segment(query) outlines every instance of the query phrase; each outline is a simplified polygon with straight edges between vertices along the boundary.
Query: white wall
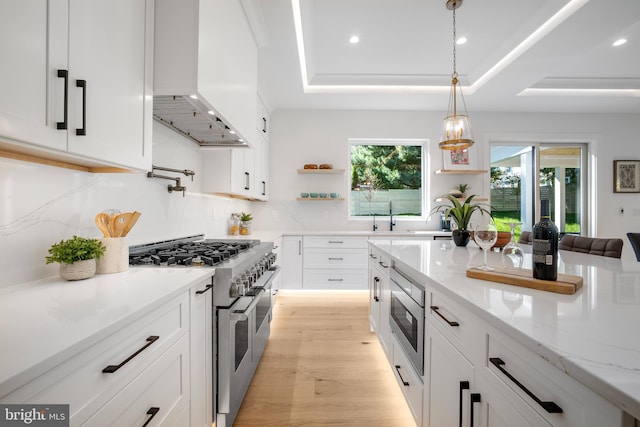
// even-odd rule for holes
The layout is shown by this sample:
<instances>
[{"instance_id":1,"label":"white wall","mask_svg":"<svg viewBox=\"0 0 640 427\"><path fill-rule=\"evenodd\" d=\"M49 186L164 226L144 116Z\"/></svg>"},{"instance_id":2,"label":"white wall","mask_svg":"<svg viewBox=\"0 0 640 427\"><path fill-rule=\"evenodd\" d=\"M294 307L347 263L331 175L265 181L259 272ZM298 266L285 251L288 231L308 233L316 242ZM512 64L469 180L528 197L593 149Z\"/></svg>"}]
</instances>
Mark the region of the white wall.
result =
<instances>
[{"instance_id":1,"label":"white wall","mask_svg":"<svg viewBox=\"0 0 640 427\"><path fill-rule=\"evenodd\" d=\"M201 165L198 146L159 124L154 124L153 155L155 165L179 169L191 169L197 171L193 181L182 175L182 182L188 189L185 197L180 193L169 193L166 187L174 181L147 178L144 173L120 174L94 174L0 158L0 272L0 288L58 274L58 264L45 265L45 257L51 244L75 235L100 238L101 234L94 223L95 214L109 208L116 208L123 212L137 210L143 214L126 239L130 245L205 233L207 237L226 237L226 222L231 212L250 211L252 203L200 194ZM174 177L179 175L168 172L163 174Z\"/></svg>"},{"instance_id":2,"label":"white wall","mask_svg":"<svg viewBox=\"0 0 640 427\"><path fill-rule=\"evenodd\" d=\"M349 186L349 174L323 176L299 174L295 171L306 163L332 163L334 167L348 169L348 138L379 138L430 139L427 161L431 171L443 168L442 152L437 146L443 114L431 112L369 111L276 111L271 118L270 158L271 164L271 190L270 201L255 207L256 227L289 230L371 230L371 219L348 221L347 201L304 202L295 200L301 191L334 191L346 196ZM473 113L471 117L476 143L474 150L478 169L489 169L489 141L587 141L594 155L591 176L595 197L590 213L594 218L595 235L605 237L619 237L625 239L625 252L631 251L625 233L629 231L640 231L640 194L613 194L613 159L640 159L640 115L537 114ZM458 183L468 183L472 185L471 193L487 198L489 187L488 175L474 176L439 176L430 172L429 177L428 197L433 198L447 191ZM398 222L398 229L437 229L439 224L435 217L429 222ZM388 229L388 221L379 220L380 229ZM626 207L624 216L617 215L620 206Z\"/></svg>"}]
</instances>

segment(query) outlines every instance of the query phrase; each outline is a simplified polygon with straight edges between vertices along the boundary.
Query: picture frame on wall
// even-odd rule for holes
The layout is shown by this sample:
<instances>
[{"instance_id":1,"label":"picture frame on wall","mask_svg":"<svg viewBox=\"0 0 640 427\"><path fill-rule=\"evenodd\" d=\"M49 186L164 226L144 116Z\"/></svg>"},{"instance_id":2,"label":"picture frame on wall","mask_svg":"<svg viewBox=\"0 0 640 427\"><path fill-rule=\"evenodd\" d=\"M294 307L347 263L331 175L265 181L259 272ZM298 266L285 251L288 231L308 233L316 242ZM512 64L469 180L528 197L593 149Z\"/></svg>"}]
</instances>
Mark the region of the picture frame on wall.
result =
<instances>
[{"instance_id":1,"label":"picture frame on wall","mask_svg":"<svg viewBox=\"0 0 640 427\"><path fill-rule=\"evenodd\" d=\"M640 193L640 160L614 160L614 193Z\"/></svg>"},{"instance_id":2,"label":"picture frame on wall","mask_svg":"<svg viewBox=\"0 0 640 427\"><path fill-rule=\"evenodd\" d=\"M477 169L477 158L474 146L461 150L442 150L443 156L443 169L452 170L464 170Z\"/></svg>"}]
</instances>

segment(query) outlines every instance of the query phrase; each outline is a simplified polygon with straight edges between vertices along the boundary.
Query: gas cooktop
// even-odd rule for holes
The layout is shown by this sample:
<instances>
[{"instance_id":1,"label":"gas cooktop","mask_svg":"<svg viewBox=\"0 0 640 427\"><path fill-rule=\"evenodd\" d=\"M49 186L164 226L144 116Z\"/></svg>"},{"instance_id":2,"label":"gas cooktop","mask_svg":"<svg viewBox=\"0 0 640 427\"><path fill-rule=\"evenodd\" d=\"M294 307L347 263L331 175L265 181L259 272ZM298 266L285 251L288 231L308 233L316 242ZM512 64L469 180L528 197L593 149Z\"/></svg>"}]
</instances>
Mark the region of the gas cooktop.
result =
<instances>
[{"instance_id":1,"label":"gas cooktop","mask_svg":"<svg viewBox=\"0 0 640 427\"><path fill-rule=\"evenodd\" d=\"M129 247L129 264L136 266L215 266L246 251L260 243L259 240L203 239L204 235L197 235L184 238Z\"/></svg>"}]
</instances>

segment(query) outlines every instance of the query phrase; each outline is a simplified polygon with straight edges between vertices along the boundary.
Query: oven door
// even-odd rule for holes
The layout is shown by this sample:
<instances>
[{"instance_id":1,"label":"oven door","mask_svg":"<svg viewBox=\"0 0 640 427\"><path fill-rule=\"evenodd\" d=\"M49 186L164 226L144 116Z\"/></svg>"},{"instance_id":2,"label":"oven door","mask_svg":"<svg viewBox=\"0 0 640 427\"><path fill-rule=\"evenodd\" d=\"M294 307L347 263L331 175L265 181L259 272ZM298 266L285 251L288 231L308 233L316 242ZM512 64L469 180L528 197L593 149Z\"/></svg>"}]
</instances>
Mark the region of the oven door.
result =
<instances>
[{"instance_id":1,"label":"oven door","mask_svg":"<svg viewBox=\"0 0 640 427\"><path fill-rule=\"evenodd\" d=\"M391 306L389 319L392 331L394 332L405 353L420 376L424 376L424 326L425 318L424 307L422 307L415 301L394 281L390 279L391 297L390 302Z\"/></svg>"},{"instance_id":2,"label":"oven door","mask_svg":"<svg viewBox=\"0 0 640 427\"><path fill-rule=\"evenodd\" d=\"M262 290L254 297L240 297L230 308L221 308L217 309L218 325L218 387L217 408L218 414L217 418L219 426L231 426L237 414L250 383L257 364L253 357L253 332L255 328L255 308L263 294Z\"/></svg>"}]
</instances>

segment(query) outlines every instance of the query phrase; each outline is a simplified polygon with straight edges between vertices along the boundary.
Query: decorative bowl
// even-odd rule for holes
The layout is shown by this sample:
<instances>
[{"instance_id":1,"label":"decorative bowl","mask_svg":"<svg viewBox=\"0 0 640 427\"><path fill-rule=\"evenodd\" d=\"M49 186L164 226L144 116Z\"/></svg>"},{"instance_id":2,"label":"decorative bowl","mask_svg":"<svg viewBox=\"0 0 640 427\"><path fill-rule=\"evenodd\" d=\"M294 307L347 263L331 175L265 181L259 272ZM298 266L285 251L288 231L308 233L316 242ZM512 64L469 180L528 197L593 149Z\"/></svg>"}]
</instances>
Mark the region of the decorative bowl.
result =
<instances>
[{"instance_id":1,"label":"decorative bowl","mask_svg":"<svg viewBox=\"0 0 640 427\"><path fill-rule=\"evenodd\" d=\"M310 197L313 198L318 198L318 193L310 193Z\"/></svg>"},{"instance_id":2,"label":"decorative bowl","mask_svg":"<svg viewBox=\"0 0 640 427\"><path fill-rule=\"evenodd\" d=\"M300 192L301 197L303 198L307 198L309 197L309 193L302 192L301 194Z\"/></svg>"},{"instance_id":3,"label":"decorative bowl","mask_svg":"<svg viewBox=\"0 0 640 427\"><path fill-rule=\"evenodd\" d=\"M319 193L319 197L322 198L328 198L328 193Z\"/></svg>"},{"instance_id":4,"label":"decorative bowl","mask_svg":"<svg viewBox=\"0 0 640 427\"><path fill-rule=\"evenodd\" d=\"M333 198L337 198L339 197L339 193L338 193L332 192L334 193L330 193L330 197Z\"/></svg>"}]
</instances>

